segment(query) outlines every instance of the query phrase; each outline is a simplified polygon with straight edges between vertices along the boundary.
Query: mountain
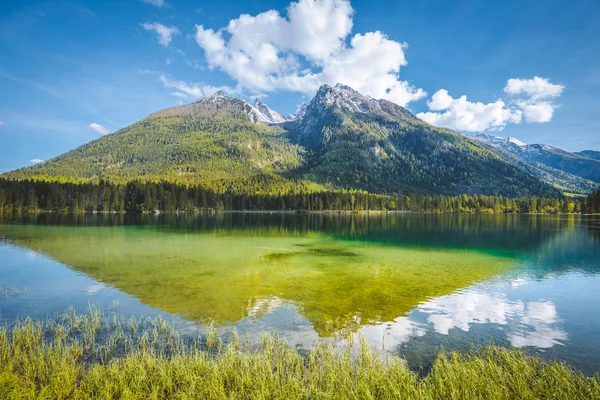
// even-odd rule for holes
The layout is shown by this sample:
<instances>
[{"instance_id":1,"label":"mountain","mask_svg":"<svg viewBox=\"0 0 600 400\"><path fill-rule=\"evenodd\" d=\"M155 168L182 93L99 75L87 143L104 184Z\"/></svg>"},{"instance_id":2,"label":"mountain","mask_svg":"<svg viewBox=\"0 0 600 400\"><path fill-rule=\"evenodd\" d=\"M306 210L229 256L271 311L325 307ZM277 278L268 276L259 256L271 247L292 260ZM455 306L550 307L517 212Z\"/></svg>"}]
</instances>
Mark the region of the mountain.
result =
<instances>
[{"instance_id":1,"label":"mountain","mask_svg":"<svg viewBox=\"0 0 600 400\"><path fill-rule=\"evenodd\" d=\"M334 86L323 85L307 106L302 106L293 118L286 118L259 101L251 105L243 100L227 96L220 92L191 104L169 108L153 114L134 124L61 155L44 163L5 174L8 178L68 179L87 179L97 181L102 178L125 182L133 179L160 180L202 185L217 191L255 194L334 189L358 189L378 193L395 193L401 191L415 191L433 194L480 194L512 196L558 196L558 190L504 159L483 144L455 132L434 127L420 120L404 108L388 101L370 98L347 86L338 84Z\"/></svg>"},{"instance_id":2,"label":"mountain","mask_svg":"<svg viewBox=\"0 0 600 400\"><path fill-rule=\"evenodd\" d=\"M154 181L163 179L184 184L199 184L220 192L230 191L259 193L298 188L305 190L318 190L323 188L313 183L285 178L281 174L297 168L303 164L303 149L289 142L285 130L276 126L269 126L264 115L260 111L243 100L226 96L220 91L197 102L160 111L114 133L102 137L34 167L24 168L8 173L7 177L21 179L33 177L48 179L89 179L96 181L101 178L107 178L120 183L139 178Z\"/></svg>"},{"instance_id":3,"label":"mountain","mask_svg":"<svg viewBox=\"0 0 600 400\"><path fill-rule=\"evenodd\" d=\"M263 122L271 123L273 124L286 122L288 119L282 114L278 112L273 110L268 106L262 102L257 98L256 99L253 107L259 111L263 118Z\"/></svg>"},{"instance_id":4,"label":"mountain","mask_svg":"<svg viewBox=\"0 0 600 400\"><path fill-rule=\"evenodd\" d=\"M600 151L585 150L580 152L574 153L584 157L600 161Z\"/></svg>"},{"instance_id":5,"label":"mountain","mask_svg":"<svg viewBox=\"0 0 600 400\"><path fill-rule=\"evenodd\" d=\"M304 103L299 106L295 112L287 117L288 122L289 121L295 121L303 118L306 112L308 105L307 103Z\"/></svg>"},{"instance_id":6,"label":"mountain","mask_svg":"<svg viewBox=\"0 0 600 400\"><path fill-rule=\"evenodd\" d=\"M572 186L578 186L583 190L577 190L573 187L570 190L578 193L589 193L600 186L600 160L593 158L600 156L600 152L588 151L577 153L571 153L558 148L543 144L526 144L513 137L507 139L497 136L486 134L478 134L471 137L496 149L501 149L512 154L518 158L536 167L544 169L544 166L551 168L548 172L562 175L563 182L562 187L568 186L570 181ZM575 178L577 177L582 178L583 180Z\"/></svg>"},{"instance_id":7,"label":"mountain","mask_svg":"<svg viewBox=\"0 0 600 400\"><path fill-rule=\"evenodd\" d=\"M474 136L477 140L500 156L503 160L527 172L541 180L552 185L562 191L568 193L585 195L592 192L597 189L600 185L597 183L541 163L528 161L513 153L504 147L514 145L527 146L516 138L509 137L508 139L492 135L480 134Z\"/></svg>"}]
</instances>

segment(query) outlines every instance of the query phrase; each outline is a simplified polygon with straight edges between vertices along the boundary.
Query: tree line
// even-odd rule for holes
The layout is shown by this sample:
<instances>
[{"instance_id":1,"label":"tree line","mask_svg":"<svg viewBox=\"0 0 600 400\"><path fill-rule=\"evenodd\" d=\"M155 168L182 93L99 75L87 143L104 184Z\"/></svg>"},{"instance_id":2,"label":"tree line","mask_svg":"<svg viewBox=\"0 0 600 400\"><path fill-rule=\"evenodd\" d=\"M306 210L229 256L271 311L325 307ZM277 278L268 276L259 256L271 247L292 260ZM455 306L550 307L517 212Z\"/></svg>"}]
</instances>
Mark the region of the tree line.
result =
<instances>
[{"instance_id":1,"label":"tree line","mask_svg":"<svg viewBox=\"0 0 600 400\"><path fill-rule=\"evenodd\" d=\"M600 213L600 190L598 190L586 198L584 208L588 213Z\"/></svg>"},{"instance_id":2,"label":"tree line","mask_svg":"<svg viewBox=\"0 0 600 400\"><path fill-rule=\"evenodd\" d=\"M358 190L344 190L307 192L291 190L271 193L244 194L229 192L220 193L201 186L188 186L167 182L146 182L137 180L122 184L101 180L99 184L0 179L0 211L7 213L31 213L44 211L63 212L116 212L120 213L187 212L207 212L241 210L256 211L278 210L283 211L332 211L351 212L374 211L400 211L450 213L454 212L471 213L565 213L600 212L600 190L587 198L510 198L499 196L467 195L449 196L438 195L434 196L417 193L402 193L395 195L380 195Z\"/></svg>"}]
</instances>

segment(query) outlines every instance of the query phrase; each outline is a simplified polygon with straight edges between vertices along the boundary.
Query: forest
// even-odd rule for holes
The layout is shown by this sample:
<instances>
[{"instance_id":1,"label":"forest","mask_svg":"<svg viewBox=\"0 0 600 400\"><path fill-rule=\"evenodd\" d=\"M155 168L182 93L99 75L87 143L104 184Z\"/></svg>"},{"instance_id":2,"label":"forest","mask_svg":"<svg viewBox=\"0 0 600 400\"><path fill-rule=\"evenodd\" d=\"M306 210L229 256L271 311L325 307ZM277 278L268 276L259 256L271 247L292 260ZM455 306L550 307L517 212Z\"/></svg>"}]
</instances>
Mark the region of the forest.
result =
<instances>
[{"instance_id":1,"label":"forest","mask_svg":"<svg viewBox=\"0 0 600 400\"><path fill-rule=\"evenodd\" d=\"M201 186L187 186L164 181L155 183L136 180L123 184L102 180L98 183L74 183L53 181L0 179L0 212L9 213L60 212L66 213L89 212L144 213L164 212L168 213L183 212L190 213L240 210L255 211L355 212L374 211L397 211L447 213L546 213L550 214L565 213L600 213L600 190L586 198L511 198L499 196L467 195L448 196L438 195L433 196L416 193L401 193L394 195L372 194L361 190L306 191L290 189L285 191L266 193L248 194L229 192L220 193Z\"/></svg>"}]
</instances>

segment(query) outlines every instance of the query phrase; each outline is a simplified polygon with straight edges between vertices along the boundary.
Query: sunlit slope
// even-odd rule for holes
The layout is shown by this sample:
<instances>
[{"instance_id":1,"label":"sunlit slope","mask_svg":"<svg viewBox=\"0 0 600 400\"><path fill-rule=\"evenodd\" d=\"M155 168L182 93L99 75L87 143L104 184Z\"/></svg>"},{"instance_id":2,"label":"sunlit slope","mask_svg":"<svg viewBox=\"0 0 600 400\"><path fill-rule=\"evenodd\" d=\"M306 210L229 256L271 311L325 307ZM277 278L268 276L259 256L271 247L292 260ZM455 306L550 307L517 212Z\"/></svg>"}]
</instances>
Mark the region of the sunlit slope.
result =
<instances>
[{"instance_id":1,"label":"sunlit slope","mask_svg":"<svg viewBox=\"0 0 600 400\"><path fill-rule=\"evenodd\" d=\"M129 227L109 228L75 228L69 227L2 225L0 232L11 243L40 252L96 279L114 286L148 305L204 322L228 323L258 314L282 302L290 302L298 307L300 313L312 322L317 332L326 336L344 328L354 329L363 324L378 321L390 321L405 314L421 302L431 297L443 295L473 283L508 271L517 264L514 259L483 252L446 249L425 249L336 240L323 236L248 236L239 231L235 234L188 233Z\"/></svg>"},{"instance_id":2,"label":"sunlit slope","mask_svg":"<svg viewBox=\"0 0 600 400\"><path fill-rule=\"evenodd\" d=\"M323 85L312 100L301 118L274 126L261 123L256 119L256 109L244 101L218 94L194 103L160 111L132 125L33 167L19 169L2 175L13 179L88 180L96 182L104 178L123 183L135 179L156 181L160 180L205 186L219 192L254 194L267 193L273 194L338 189L365 190L374 193L422 192L432 194L478 194L514 197L556 197L561 193L551 185L519 167L507 162L478 142L452 131L436 128L420 120L404 108L384 100L375 100L343 85L329 86Z\"/></svg>"},{"instance_id":3,"label":"sunlit slope","mask_svg":"<svg viewBox=\"0 0 600 400\"><path fill-rule=\"evenodd\" d=\"M233 104L225 103L217 107L211 102L200 102L161 111L114 133L101 138L33 167L20 169L4 175L10 178L23 179L28 178L86 180L96 182L100 179L109 179L116 182L126 182L134 179L151 180L165 180L186 184L191 183L211 188L219 192L229 190L235 192L274 192L291 188L318 189L320 185L310 182L300 182L283 177L285 173L298 167L303 161L301 148L289 142L284 129L251 122L233 99L229 99Z\"/></svg>"}]
</instances>

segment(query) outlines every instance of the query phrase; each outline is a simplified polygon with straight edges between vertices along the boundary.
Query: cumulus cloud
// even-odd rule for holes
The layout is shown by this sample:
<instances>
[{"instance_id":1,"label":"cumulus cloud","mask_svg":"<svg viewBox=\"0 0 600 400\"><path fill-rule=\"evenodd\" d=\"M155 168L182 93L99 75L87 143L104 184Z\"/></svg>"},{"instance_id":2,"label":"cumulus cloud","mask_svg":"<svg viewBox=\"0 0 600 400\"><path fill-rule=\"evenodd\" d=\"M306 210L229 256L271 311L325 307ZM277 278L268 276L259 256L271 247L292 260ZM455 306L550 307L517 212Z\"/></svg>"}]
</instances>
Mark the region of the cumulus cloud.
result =
<instances>
[{"instance_id":1,"label":"cumulus cloud","mask_svg":"<svg viewBox=\"0 0 600 400\"><path fill-rule=\"evenodd\" d=\"M193 83L188 83L179 80L173 79L169 76L165 75L160 75L159 79L163 84L165 88L177 89L177 91L170 94L181 98L194 99L198 99L212 94L220 90L227 94L235 94L235 90L229 87L225 86L218 87L210 85L205 85Z\"/></svg>"},{"instance_id":2,"label":"cumulus cloud","mask_svg":"<svg viewBox=\"0 0 600 400\"><path fill-rule=\"evenodd\" d=\"M433 95L431 100L427 103L430 110L435 111L445 111L443 112L432 112L420 113L416 116L430 124L466 132L479 132L492 129L497 130L502 130L508 122L517 123L521 121L522 115L521 111L507 107L503 100L498 100L491 103L471 102L467 100L467 96L462 96L455 100L446 90L442 89Z\"/></svg>"},{"instance_id":3,"label":"cumulus cloud","mask_svg":"<svg viewBox=\"0 0 600 400\"><path fill-rule=\"evenodd\" d=\"M508 103L501 99L490 103L470 102L464 95L457 99L453 98L445 89L438 90L427 103L430 111L417 114L419 118L433 125L465 132L480 132L490 130L502 130L509 123L520 124L523 120L528 123L543 123L551 121L553 114L557 107L554 101L564 90L565 86L553 84L547 79L536 76L532 79L521 79L513 78L508 80L503 91L510 96Z\"/></svg>"},{"instance_id":4,"label":"cumulus cloud","mask_svg":"<svg viewBox=\"0 0 600 400\"><path fill-rule=\"evenodd\" d=\"M32 159L28 161L31 161L29 162L35 165L39 164L44 162L46 160L38 159Z\"/></svg>"},{"instance_id":5,"label":"cumulus cloud","mask_svg":"<svg viewBox=\"0 0 600 400\"><path fill-rule=\"evenodd\" d=\"M166 4L165 0L141 0L141 2L153 5L159 7L164 7Z\"/></svg>"},{"instance_id":6,"label":"cumulus cloud","mask_svg":"<svg viewBox=\"0 0 600 400\"><path fill-rule=\"evenodd\" d=\"M504 89L506 93L512 96L520 97L515 101L518 107L523 111L526 121L530 123L542 123L549 122L552 118L553 114L557 107L553 100L560 96L565 89L565 85L553 84L547 79L536 76L532 79L509 79Z\"/></svg>"},{"instance_id":7,"label":"cumulus cloud","mask_svg":"<svg viewBox=\"0 0 600 400\"><path fill-rule=\"evenodd\" d=\"M166 47L170 44L174 36L180 34L179 29L174 26L168 27L162 24L158 23L151 23L145 22L147 23L142 24L143 29L145 30L154 32L157 35L159 44L160 44Z\"/></svg>"},{"instance_id":8,"label":"cumulus cloud","mask_svg":"<svg viewBox=\"0 0 600 400\"><path fill-rule=\"evenodd\" d=\"M102 135L105 135L110 133L110 130L107 128L99 124L95 123L91 123L87 126L93 130L98 133Z\"/></svg>"},{"instance_id":9,"label":"cumulus cloud","mask_svg":"<svg viewBox=\"0 0 600 400\"><path fill-rule=\"evenodd\" d=\"M243 15L236 19L230 20L228 25L216 31L196 25L196 42L204 50L210 69L221 69L238 82L240 87L260 92L282 90L313 94L321 84L344 83L374 98L384 98L402 105L424 97L426 92L400 79L400 69L407 64L405 53L407 45L390 39L380 31L354 34L347 43L352 29L354 12L348 0L300 0L289 5L286 17L274 10L266 11L255 16Z\"/></svg>"},{"instance_id":10,"label":"cumulus cloud","mask_svg":"<svg viewBox=\"0 0 600 400\"><path fill-rule=\"evenodd\" d=\"M526 122L531 123L543 123L548 122L551 120L556 107L554 103L546 101L536 102L538 101L518 101L517 103L523 112Z\"/></svg>"},{"instance_id":11,"label":"cumulus cloud","mask_svg":"<svg viewBox=\"0 0 600 400\"><path fill-rule=\"evenodd\" d=\"M513 78L508 80L504 89L505 92L511 95L525 95L534 100L553 98L560 96L565 88L563 85L557 84L553 84L547 79L536 76L532 79L521 79Z\"/></svg>"}]
</instances>

